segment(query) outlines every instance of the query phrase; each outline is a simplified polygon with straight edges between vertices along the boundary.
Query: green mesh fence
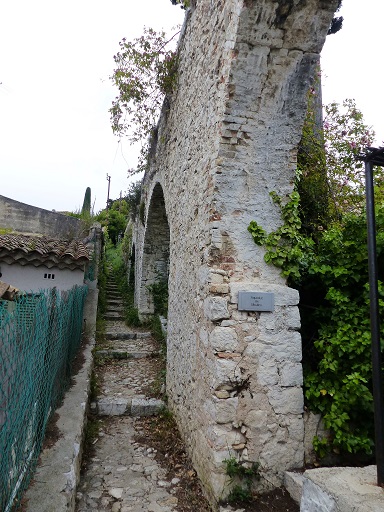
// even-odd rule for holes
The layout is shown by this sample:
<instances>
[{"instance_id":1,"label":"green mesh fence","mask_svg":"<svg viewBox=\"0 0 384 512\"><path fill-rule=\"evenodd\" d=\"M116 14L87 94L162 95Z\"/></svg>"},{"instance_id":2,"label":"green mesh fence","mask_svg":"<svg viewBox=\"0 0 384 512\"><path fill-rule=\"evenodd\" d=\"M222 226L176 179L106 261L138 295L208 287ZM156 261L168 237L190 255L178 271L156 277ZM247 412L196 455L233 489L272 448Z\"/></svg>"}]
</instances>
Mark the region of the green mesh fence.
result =
<instances>
[{"instance_id":1,"label":"green mesh fence","mask_svg":"<svg viewBox=\"0 0 384 512\"><path fill-rule=\"evenodd\" d=\"M58 292L54 289L21 296L14 302L0 301L0 512L12 512L19 509L24 491L28 486L37 464L43 441L45 429L48 421L61 400L70 382L72 363L81 341L83 310L87 287L75 287L67 292Z\"/></svg>"}]
</instances>

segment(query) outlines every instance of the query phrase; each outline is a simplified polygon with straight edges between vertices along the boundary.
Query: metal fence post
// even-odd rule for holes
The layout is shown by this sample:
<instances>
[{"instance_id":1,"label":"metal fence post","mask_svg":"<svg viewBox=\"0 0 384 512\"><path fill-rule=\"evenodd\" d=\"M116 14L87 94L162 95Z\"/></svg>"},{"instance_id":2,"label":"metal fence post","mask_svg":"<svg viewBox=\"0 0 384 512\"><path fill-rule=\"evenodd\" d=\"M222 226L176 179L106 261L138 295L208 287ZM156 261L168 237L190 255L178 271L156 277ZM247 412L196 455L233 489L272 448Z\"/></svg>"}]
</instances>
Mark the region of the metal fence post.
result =
<instances>
[{"instance_id":1,"label":"metal fence post","mask_svg":"<svg viewBox=\"0 0 384 512\"><path fill-rule=\"evenodd\" d=\"M374 415L375 433L375 446L377 470L377 481L379 486L384 487L384 416L382 362L380 339L380 330L379 307L377 258L376 243L376 230L373 177L373 162L365 159L366 197L367 231L368 257L370 300L370 314L371 332L373 383Z\"/></svg>"}]
</instances>

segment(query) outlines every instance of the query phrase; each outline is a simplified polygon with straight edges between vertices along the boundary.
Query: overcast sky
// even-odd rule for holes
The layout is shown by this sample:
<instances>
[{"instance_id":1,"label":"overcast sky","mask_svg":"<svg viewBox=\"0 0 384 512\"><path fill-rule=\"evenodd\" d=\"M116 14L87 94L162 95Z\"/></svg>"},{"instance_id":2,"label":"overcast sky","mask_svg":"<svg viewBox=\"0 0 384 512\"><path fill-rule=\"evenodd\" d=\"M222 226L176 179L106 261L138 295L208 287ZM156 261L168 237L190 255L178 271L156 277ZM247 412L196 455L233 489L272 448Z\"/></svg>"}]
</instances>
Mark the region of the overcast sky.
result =
<instances>
[{"instance_id":1,"label":"overcast sky","mask_svg":"<svg viewBox=\"0 0 384 512\"><path fill-rule=\"evenodd\" d=\"M76 211L81 208L86 187L90 185L96 212L104 207L107 194L107 172L111 177L111 197L116 198L128 189L127 169L136 166L137 152L125 142L119 144L111 129L108 110L115 95L108 78L114 67L113 55L118 51L118 42L124 37L130 39L141 35L144 25L171 32L171 28L183 21L183 11L168 0L72 0L3 0L0 4L0 126L0 194L30 204L48 209ZM381 65L383 44L381 40L384 0L345 0L341 13L345 19L342 31L328 38L323 52L322 65L325 77L323 95L324 102L355 98L368 123L375 127L380 145L384 138Z\"/></svg>"}]
</instances>

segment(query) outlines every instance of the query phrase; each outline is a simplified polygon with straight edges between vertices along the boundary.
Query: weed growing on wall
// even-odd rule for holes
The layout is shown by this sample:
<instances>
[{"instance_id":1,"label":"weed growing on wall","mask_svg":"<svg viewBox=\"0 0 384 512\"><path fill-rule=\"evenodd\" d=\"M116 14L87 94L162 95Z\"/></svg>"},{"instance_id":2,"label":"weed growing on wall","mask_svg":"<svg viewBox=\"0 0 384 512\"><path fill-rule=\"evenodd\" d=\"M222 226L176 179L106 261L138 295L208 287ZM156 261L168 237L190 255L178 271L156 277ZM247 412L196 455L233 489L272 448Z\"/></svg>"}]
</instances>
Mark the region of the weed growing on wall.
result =
<instances>
[{"instance_id":1,"label":"weed growing on wall","mask_svg":"<svg viewBox=\"0 0 384 512\"><path fill-rule=\"evenodd\" d=\"M325 130L324 135L327 159L329 150L328 142L338 147L340 160L332 174L327 171L330 193L334 194L329 203L336 205L340 215L336 218L329 214L327 226L322 225L320 219L309 229L302 224L303 214L299 193L295 190L284 202L273 193L272 198L281 210L283 225L272 233L267 233L254 220L248 228L255 242L265 247L265 261L280 268L289 285L299 290L301 299L300 305L302 324L305 399L309 409L322 414L325 427L330 430L331 436L326 439L314 439L314 446L320 456L324 456L329 450L343 454L350 453L360 455L372 453L373 443L373 406L372 401L370 332L366 219L362 201L363 189L362 179L357 169L353 179L347 171L355 153L353 133L348 132L344 141L335 139L343 137L343 129L332 141ZM376 214L377 230L377 246L379 265L379 286L381 313L382 337L384 329L384 202L378 185ZM359 146L364 137L362 120L349 102L351 120ZM337 133L341 125L348 126L348 119L343 120L336 115ZM332 151L327 167L337 155ZM381 171L377 175L377 184L381 185ZM301 174L300 179L305 180L306 176ZM356 118L361 128L357 129ZM343 168L347 173L343 179Z\"/></svg>"},{"instance_id":2,"label":"weed growing on wall","mask_svg":"<svg viewBox=\"0 0 384 512\"><path fill-rule=\"evenodd\" d=\"M168 281L164 279L159 279L158 281L147 287L152 295L154 306L154 311L155 315L159 315L162 316L167 317L168 311Z\"/></svg>"},{"instance_id":3,"label":"weed growing on wall","mask_svg":"<svg viewBox=\"0 0 384 512\"><path fill-rule=\"evenodd\" d=\"M229 459L225 459L224 462L226 469L226 474L230 477L230 481L233 486L225 501L232 504L241 503L245 503L251 501L253 497L252 494L252 486L253 482L260 479L259 468L259 463L255 462L238 461L235 457L230 457Z\"/></svg>"}]
</instances>

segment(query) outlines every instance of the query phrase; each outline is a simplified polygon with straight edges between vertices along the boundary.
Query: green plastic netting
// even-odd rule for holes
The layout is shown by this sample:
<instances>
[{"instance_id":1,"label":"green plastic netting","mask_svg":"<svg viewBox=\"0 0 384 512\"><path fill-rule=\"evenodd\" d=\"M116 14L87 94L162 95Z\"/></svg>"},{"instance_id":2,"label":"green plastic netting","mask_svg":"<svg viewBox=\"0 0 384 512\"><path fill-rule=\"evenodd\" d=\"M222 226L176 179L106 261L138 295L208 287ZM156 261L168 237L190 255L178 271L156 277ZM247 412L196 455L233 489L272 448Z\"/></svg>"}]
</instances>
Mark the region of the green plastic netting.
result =
<instances>
[{"instance_id":1,"label":"green plastic netting","mask_svg":"<svg viewBox=\"0 0 384 512\"><path fill-rule=\"evenodd\" d=\"M70 382L72 362L80 345L83 327L83 309L88 287L75 287L66 292L59 292L55 289L41 291L37 293L21 295L15 302L0 301L0 511L5 512L15 511L20 507L23 494L34 473L44 438L45 429L48 421L60 402Z\"/></svg>"}]
</instances>

